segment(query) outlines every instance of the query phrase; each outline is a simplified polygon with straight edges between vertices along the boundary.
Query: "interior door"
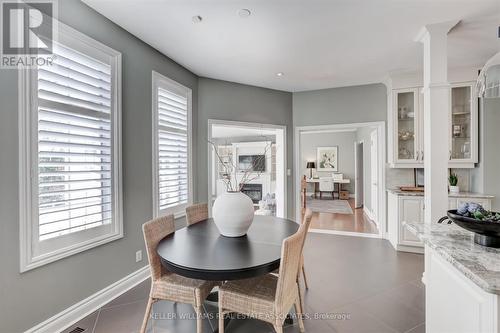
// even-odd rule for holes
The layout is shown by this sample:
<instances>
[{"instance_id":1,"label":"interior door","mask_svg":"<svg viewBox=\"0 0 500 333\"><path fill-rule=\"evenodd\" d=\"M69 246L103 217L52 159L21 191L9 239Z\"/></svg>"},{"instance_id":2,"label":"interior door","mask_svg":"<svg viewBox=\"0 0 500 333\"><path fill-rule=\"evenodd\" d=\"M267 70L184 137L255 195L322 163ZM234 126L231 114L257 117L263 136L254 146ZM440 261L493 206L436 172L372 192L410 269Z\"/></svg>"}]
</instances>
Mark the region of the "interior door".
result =
<instances>
[{"instance_id":1,"label":"interior door","mask_svg":"<svg viewBox=\"0 0 500 333\"><path fill-rule=\"evenodd\" d=\"M371 145L370 149L371 161L371 205L371 211L373 216L374 222L378 224L378 164L378 137L377 130L371 131Z\"/></svg>"},{"instance_id":2,"label":"interior door","mask_svg":"<svg viewBox=\"0 0 500 333\"><path fill-rule=\"evenodd\" d=\"M363 182L364 184L363 173L364 168L363 165L363 142L356 142L355 145L355 208L361 208L364 204L363 200L364 196L363 189Z\"/></svg>"}]
</instances>

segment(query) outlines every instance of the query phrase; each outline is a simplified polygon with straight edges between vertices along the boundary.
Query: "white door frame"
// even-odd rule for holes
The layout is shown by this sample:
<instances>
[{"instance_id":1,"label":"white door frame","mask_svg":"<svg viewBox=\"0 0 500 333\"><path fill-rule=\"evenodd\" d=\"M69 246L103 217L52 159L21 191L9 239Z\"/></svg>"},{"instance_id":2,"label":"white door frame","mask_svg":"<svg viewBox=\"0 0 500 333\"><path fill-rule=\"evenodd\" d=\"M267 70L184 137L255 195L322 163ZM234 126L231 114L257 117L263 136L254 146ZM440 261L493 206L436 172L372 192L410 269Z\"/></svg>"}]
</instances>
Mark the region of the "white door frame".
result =
<instances>
[{"instance_id":1,"label":"white door frame","mask_svg":"<svg viewBox=\"0 0 500 333\"><path fill-rule=\"evenodd\" d=\"M283 218L287 218L287 202L288 198L287 187L287 139L286 126L281 125L246 122L224 120L212 119L208 119L208 141L212 141L212 127L215 125L238 126L243 127L248 127L264 129L275 129L283 131L283 170L282 174L283 192ZM207 142L208 158L208 193L209 213L211 217L212 183L212 157L212 146Z\"/></svg>"},{"instance_id":2,"label":"white door frame","mask_svg":"<svg viewBox=\"0 0 500 333\"><path fill-rule=\"evenodd\" d=\"M378 160L378 143L379 137L378 132L374 130L370 132L371 145L370 146L370 167L371 165L370 172L372 176L375 171L378 173L378 169L381 168L379 164L373 164L374 154L374 150L376 148L375 155ZM371 204L370 208L372 219L380 229L380 226L377 214L378 209L378 205L373 206ZM373 179L370 185L371 197L373 198L374 186L379 187L378 177L375 185ZM373 143L374 133L377 141L377 146L374 146ZM371 201L376 200L377 204L378 204L378 196L374 196L376 198ZM378 168L374 171L374 165Z\"/></svg>"},{"instance_id":3,"label":"white door frame","mask_svg":"<svg viewBox=\"0 0 500 333\"><path fill-rule=\"evenodd\" d=\"M362 206L360 207L354 207L356 208L360 208L365 206L365 202L366 196L365 198L364 181L365 183L364 174L364 167L365 163L364 158L365 142L364 140L354 141L354 158L355 158L354 162L355 166L354 175L355 173L354 195L355 201L357 201L358 189L358 185L356 181L357 170L358 168L358 163L359 163L357 155L358 145L362 145L363 149L362 159L363 161L363 167L362 171L363 175L362 176L363 180L362 201Z\"/></svg>"},{"instance_id":4,"label":"white door frame","mask_svg":"<svg viewBox=\"0 0 500 333\"><path fill-rule=\"evenodd\" d=\"M316 125L312 126L299 126L295 127L294 136L294 180L295 184L294 188L295 204L295 220L299 220L301 215L300 178L300 160L301 154L300 147L302 134L307 132L311 133L332 132L352 129L362 127L376 127L378 135L379 168L378 173L379 192L378 211L377 219L379 222L379 234L374 236L380 238L387 238L386 197L386 174L385 170L386 152L386 121L379 121L377 122L351 123L347 124ZM327 233L360 236L369 237L373 237L368 234L362 233L351 233L332 231Z\"/></svg>"}]
</instances>

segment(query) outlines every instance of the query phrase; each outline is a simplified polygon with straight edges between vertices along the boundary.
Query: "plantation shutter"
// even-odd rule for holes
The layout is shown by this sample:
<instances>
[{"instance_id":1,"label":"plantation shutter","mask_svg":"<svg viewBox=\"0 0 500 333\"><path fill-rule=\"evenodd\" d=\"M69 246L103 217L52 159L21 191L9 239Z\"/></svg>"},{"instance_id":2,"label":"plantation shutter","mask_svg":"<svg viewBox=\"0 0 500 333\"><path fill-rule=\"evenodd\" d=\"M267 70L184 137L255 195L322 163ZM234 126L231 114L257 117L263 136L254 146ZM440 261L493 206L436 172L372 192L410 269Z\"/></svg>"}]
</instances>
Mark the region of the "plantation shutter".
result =
<instances>
[{"instance_id":1,"label":"plantation shutter","mask_svg":"<svg viewBox=\"0 0 500 333\"><path fill-rule=\"evenodd\" d=\"M157 87L157 101L158 157L158 203L160 211L180 205L188 203L188 95L173 90Z\"/></svg>"},{"instance_id":2,"label":"plantation shutter","mask_svg":"<svg viewBox=\"0 0 500 333\"><path fill-rule=\"evenodd\" d=\"M44 240L100 226L111 223L113 218L113 196L112 192L113 182L113 151L111 115L112 104L111 93L111 66L67 47L57 44L54 48L54 65L38 68L38 89L38 171L38 193L39 240Z\"/></svg>"}]
</instances>

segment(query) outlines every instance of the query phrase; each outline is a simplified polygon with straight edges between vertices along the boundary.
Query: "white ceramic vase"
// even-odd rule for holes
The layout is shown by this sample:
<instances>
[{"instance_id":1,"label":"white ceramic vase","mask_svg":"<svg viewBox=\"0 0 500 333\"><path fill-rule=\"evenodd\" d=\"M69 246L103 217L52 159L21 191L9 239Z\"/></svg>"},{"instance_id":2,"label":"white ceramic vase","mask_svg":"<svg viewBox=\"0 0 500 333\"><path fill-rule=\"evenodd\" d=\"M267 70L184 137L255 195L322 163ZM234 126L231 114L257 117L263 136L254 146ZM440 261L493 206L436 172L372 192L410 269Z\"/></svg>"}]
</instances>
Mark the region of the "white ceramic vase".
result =
<instances>
[{"instance_id":1,"label":"white ceramic vase","mask_svg":"<svg viewBox=\"0 0 500 333\"><path fill-rule=\"evenodd\" d=\"M239 237L245 235L250 227L254 217L254 209L252 200L248 196L241 192L227 192L218 196L215 201L212 210L213 219L221 235L228 237Z\"/></svg>"},{"instance_id":2,"label":"white ceramic vase","mask_svg":"<svg viewBox=\"0 0 500 333\"><path fill-rule=\"evenodd\" d=\"M449 189L450 193L455 193L455 194L460 192L459 187L460 186L451 186L450 184Z\"/></svg>"}]
</instances>

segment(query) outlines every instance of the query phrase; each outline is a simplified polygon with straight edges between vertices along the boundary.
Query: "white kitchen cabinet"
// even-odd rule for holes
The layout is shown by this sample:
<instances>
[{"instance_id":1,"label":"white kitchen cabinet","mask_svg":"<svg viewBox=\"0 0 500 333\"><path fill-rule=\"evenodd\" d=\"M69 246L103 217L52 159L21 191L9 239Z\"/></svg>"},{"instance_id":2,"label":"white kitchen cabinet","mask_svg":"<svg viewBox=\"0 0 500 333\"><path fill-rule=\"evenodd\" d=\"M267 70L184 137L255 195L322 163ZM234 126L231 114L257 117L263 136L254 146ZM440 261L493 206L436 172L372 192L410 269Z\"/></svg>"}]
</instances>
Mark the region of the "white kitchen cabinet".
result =
<instances>
[{"instance_id":1,"label":"white kitchen cabinet","mask_svg":"<svg viewBox=\"0 0 500 333\"><path fill-rule=\"evenodd\" d=\"M419 105L419 89L415 88L409 89L401 89L393 91L393 99L392 103L393 107L392 120L394 126L393 133L394 150L393 157L396 164L411 166L419 162L420 140L420 134L419 136L420 126L419 119L421 118L419 114L420 110Z\"/></svg>"},{"instance_id":2,"label":"white kitchen cabinet","mask_svg":"<svg viewBox=\"0 0 500 333\"><path fill-rule=\"evenodd\" d=\"M449 120L449 152L450 166L456 168L461 168L474 167L474 163L478 163L478 114L477 109L478 105L474 87L474 82L455 84L451 85Z\"/></svg>"},{"instance_id":3,"label":"white kitchen cabinet","mask_svg":"<svg viewBox=\"0 0 500 333\"><path fill-rule=\"evenodd\" d=\"M413 223L424 223L424 196L404 196L389 192L388 195L388 232L389 240L396 250L408 252L423 253L422 244L420 240L403 225L404 222Z\"/></svg>"},{"instance_id":4,"label":"white kitchen cabinet","mask_svg":"<svg viewBox=\"0 0 500 333\"><path fill-rule=\"evenodd\" d=\"M421 86L404 89L395 89L391 91L392 96L389 107L388 123L389 131L389 165L394 168L423 168L425 155L424 148L424 127L423 96ZM442 128L449 131L449 168L474 168L474 163L478 163L478 117L477 98L473 82L453 83L450 88L450 97L449 122L447 128Z\"/></svg>"},{"instance_id":5,"label":"white kitchen cabinet","mask_svg":"<svg viewBox=\"0 0 500 333\"><path fill-rule=\"evenodd\" d=\"M424 197L422 196L389 191L388 194L388 238L390 242L396 250L406 252L423 253L423 243L414 234L410 232L404 224L404 222L413 223L424 223L424 212L425 208ZM461 204L465 202L471 203L472 202L481 204L487 210L491 209L492 196L469 194L470 197L459 195L455 197L452 193L448 200L449 209L455 209ZM447 212L443 212L444 217Z\"/></svg>"},{"instance_id":6,"label":"white kitchen cabinet","mask_svg":"<svg viewBox=\"0 0 500 333\"><path fill-rule=\"evenodd\" d=\"M399 215L400 221L405 222L412 223L416 222L420 223L424 223L424 202L423 197L400 197L399 202ZM407 246L421 246L421 241L403 225L399 229L400 235L400 239L399 244Z\"/></svg>"}]
</instances>

